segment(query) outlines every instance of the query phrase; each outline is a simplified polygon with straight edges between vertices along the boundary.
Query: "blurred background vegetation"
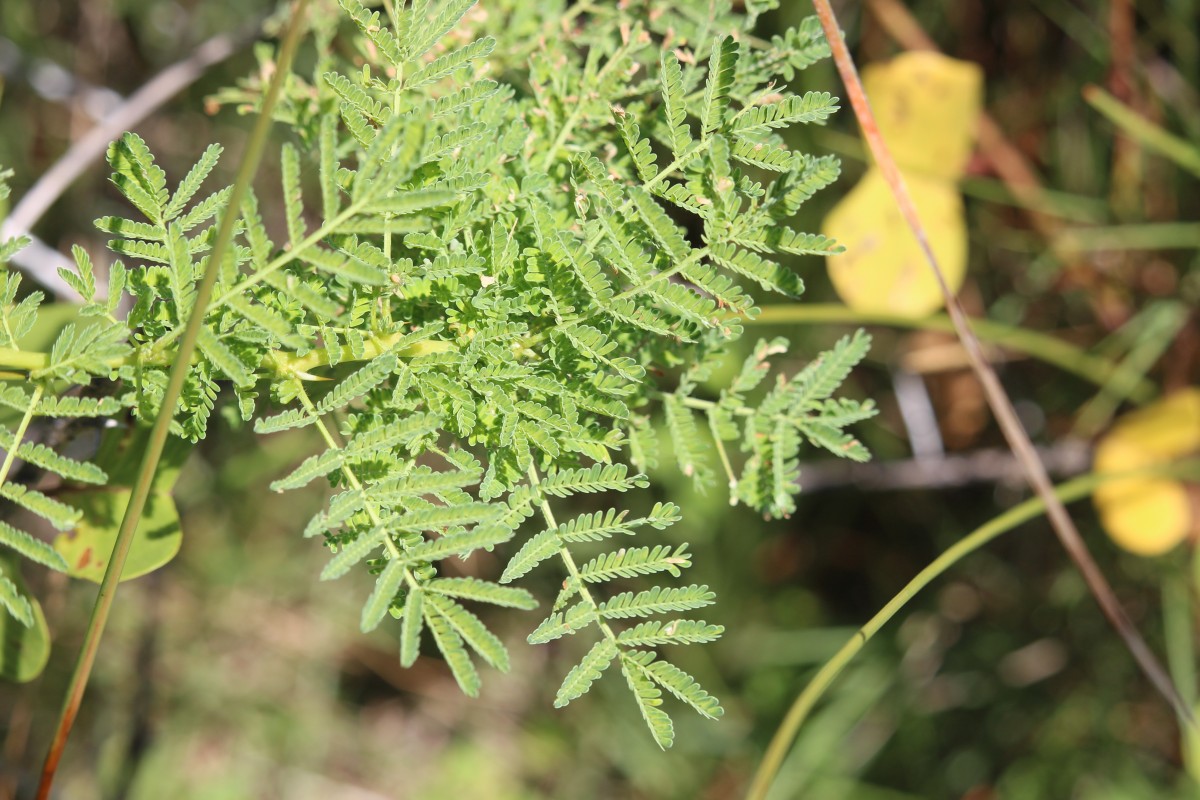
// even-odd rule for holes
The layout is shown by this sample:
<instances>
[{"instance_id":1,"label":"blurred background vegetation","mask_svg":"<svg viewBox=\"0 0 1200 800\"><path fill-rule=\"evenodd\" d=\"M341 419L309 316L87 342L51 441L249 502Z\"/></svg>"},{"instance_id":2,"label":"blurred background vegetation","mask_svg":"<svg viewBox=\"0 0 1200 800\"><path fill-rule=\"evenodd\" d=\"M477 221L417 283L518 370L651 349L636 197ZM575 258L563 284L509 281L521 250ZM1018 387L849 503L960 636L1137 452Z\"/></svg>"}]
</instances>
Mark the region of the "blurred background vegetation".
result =
<instances>
[{"instance_id":1,"label":"blurred background vegetation","mask_svg":"<svg viewBox=\"0 0 1200 800\"><path fill-rule=\"evenodd\" d=\"M323 549L296 536L313 509L266 491L268 482L318 446L304 434L260 442L243 431L211 438L189 461L176 491L186 530L182 552L166 569L124 585L59 780L60 796L74 798L721 798L738 796L789 704L820 664L937 553L1025 495L965 361L949 336L879 327L871 361L853 377L849 393L878 399L882 416L857 430L877 459L864 470L814 461L801 475L807 488L792 519L766 522L725 503L721 492L698 496L672 467L655 476L658 493L686 510L673 535L694 544L696 581L711 585L721 598L709 619L734 629L721 643L689 651L679 662L723 700L728 714L718 725L680 714L678 744L666 755L652 747L628 698L608 679L565 711L553 711L548 690L576 655L550 647L514 647L512 675L489 675L479 701L464 699L436 657L401 670L392 626L364 638L354 625L367 585L316 583ZM860 64L884 60L902 50L904 8L944 52L984 68L987 110L1042 182L1033 202L1016 199L983 153L973 158L965 184L972 259L963 300L976 315L1046 332L1132 361L1162 392L1195 384L1200 373L1200 187L1196 178L1123 136L1081 97L1095 83L1178 136L1200 142L1200 1L1185 0L910 0L840 3L841 18ZM1098 611L1046 524L1037 520L976 553L916 599L852 664L801 733L772 796L820 798L1131 798L1196 796L1172 713L1147 684ZM210 36L254 30L274 6L266 0L6 0L0 4L0 164L15 168L14 197L19 197L105 111ZM49 668L35 685L0 687L0 797L29 793L94 594L93 586L30 575L57 637ZM1065 475L1087 468L1088 440L1118 409L1109 404L1078 425L1098 387L1042 363L1010 353L1000 373L1032 432ZM179 176L210 141L237 147L247 120L205 99L258 69L248 43L137 127L172 176ZM1104 538L1089 503L1073 507L1080 526L1150 644L1164 651L1162 591L1187 581L1191 548L1152 561L1123 554ZM121 209L99 162L55 206L34 231L51 246L103 250L90 220ZM811 231L866 167L849 112L793 147L843 156L844 179L805 207L794 228ZM843 325L762 329L794 338L793 367L846 332ZM915 455L905 414L914 402L934 408L943 446ZM820 262L800 262L810 303L836 301ZM807 3L788 3L759 22L764 37L812 13ZM798 75L798 89L842 91L830 64ZM492 624L517 643L537 620L501 613ZM528 588L553 597L555 577L543 570Z\"/></svg>"}]
</instances>

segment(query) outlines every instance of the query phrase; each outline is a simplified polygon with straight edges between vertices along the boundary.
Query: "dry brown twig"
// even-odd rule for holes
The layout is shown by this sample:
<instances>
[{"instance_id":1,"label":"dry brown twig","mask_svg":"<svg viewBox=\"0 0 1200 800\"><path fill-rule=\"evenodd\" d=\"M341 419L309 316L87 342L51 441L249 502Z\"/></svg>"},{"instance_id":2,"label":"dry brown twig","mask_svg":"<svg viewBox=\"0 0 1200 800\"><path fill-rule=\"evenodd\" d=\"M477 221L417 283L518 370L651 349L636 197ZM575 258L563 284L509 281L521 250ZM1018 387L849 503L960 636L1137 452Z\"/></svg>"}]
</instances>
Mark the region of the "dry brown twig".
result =
<instances>
[{"instance_id":1,"label":"dry brown twig","mask_svg":"<svg viewBox=\"0 0 1200 800\"><path fill-rule=\"evenodd\" d=\"M164 69L130 96L79 139L46 171L14 207L0 229L0 239L24 235L32 237L31 245L13 257L12 262L32 279L61 298L79 301L77 295L58 274L59 267L72 268L71 260L31 236L31 231L67 188L93 163L104 155L110 142L127 130L131 130L166 102L200 77L212 66L228 58L245 45L253 41L261 29L261 22L257 22L235 34L219 34L200 44L191 54Z\"/></svg>"},{"instance_id":2,"label":"dry brown twig","mask_svg":"<svg viewBox=\"0 0 1200 800\"><path fill-rule=\"evenodd\" d=\"M898 207L919 244L941 288L949 315L974 371L982 385L989 405L1030 486L1046 506L1046 513L1056 534L1106 616L1152 684L1173 707L1181 719L1194 726L1194 715L1124 609L1092 556L1064 506L1055 493L1047 472L996 373L989 363L962 307L946 283L903 177L884 143L855 66L828 0L813 0L839 73L846 87L851 104L873 156L891 189Z\"/></svg>"}]
</instances>

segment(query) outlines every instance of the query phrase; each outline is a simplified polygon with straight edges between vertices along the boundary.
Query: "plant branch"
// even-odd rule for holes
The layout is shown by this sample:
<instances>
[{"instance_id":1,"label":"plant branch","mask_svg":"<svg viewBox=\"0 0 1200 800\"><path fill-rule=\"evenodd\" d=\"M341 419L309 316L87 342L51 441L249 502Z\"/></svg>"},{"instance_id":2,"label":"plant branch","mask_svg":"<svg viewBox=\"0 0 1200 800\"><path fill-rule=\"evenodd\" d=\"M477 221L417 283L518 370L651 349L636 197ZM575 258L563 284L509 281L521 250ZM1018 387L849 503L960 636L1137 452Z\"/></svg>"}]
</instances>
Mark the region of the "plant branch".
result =
<instances>
[{"instance_id":1,"label":"plant branch","mask_svg":"<svg viewBox=\"0 0 1200 800\"><path fill-rule=\"evenodd\" d=\"M285 350L267 351L261 364L275 373L310 379L309 371L330 364L330 354L327 348L319 347L301 356ZM29 373L44 369L49 365L49 354L41 352L22 351L14 348L0 348L0 379L26 380ZM338 348L339 357L337 363L368 361L389 350L407 334L403 330L389 334L379 335L366 339L361 355L348 346ZM171 366L175 359L174 353L158 353L151 355L136 351L130 355L112 359L104 362L113 371L125 366ZM411 357L453 349L453 343L439 340L419 342L394 352L399 358Z\"/></svg>"},{"instance_id":2,"label":"plant branch","mask_svg":"<svg viewBox=\"0 0 1200 800\"><path fill-rule=\"evenodd\" d=\"M563 147L574 128L582 116L587 103L585 97L590 90L585 85L581 85L580 91L581 95L564 122L551 146L547 150L541 166L542 171L548 171L553 164L559 150ZM641 34L641 28L638 24L628 36L626 40L610 57L602 68L597 72L592 81L593 85L598 86L609 71L614 67L619 65L625 54L636 41Z\"/></svg>"},{"instance_id":3,"label":"plant branch","mask_svg":"<svg viewBox=\"0 0 1200 800\"><path fill-rule=\"evenodd\" d=\"M814 5L831 48L835 63L846 87L857 118L874 157L941 288L951 320L1006 440L1023 467L1029 485L1045 503L1051 524L1067 553L1080 571L1102 610L1152 684L1175 709L1181 718L1194 725L1195 719L1190 707L1182 700L1162 665L1150 649L1116 597L1110 585L1092 556L1061 501L1056 496L1048 475L995 372L989 363L962 307L947 285L904 180L880 133L852 59L828 0L814 0Z\"/></svg>"},{"instance_id":4,"label":"plant branch","mask_svg":"<svg viewBox=\"0 0 1200 800\"><path fill-rule=\"evenodd\" d=\"M262 111L252 131L202 279L197 287L194 305L165 389L160 409L152 427L93 610L83 644L69 684L60 718L46 758L37 795L38 800L48 800L56 771L85 690L129 550L152 484L174 415L175 407L190 369L191 358L225 254L231 245L242 202L256 173L272 121L271 112L281 92L300 41L308 0L296 0L280 52L277 69L263 103Z\"/></svg>"},{"instance_id":5,"label":"plant branch","mask_svg":"<svg viewBox=\"0 0 1200 800\"><path fill-rule=\"evenodd\" d=\"M999 536L1042 514L1048 506L1042 498L1031 498L989 521L954 544L920 572L836 652L821 668L796 699L776 732L756 773L747 795L747 800L765 800L770 788L795 740L799 730L818 701L847 665L883 627L920 591L966 556L978 550ZM1089 473L1052 489L1056 503L1068 503L1089 496L1103 483L1111 480L1153 475L1167 477L1200 477L1200 460L1169 466L1114 473Z\"/></svg>"}]
</instances>

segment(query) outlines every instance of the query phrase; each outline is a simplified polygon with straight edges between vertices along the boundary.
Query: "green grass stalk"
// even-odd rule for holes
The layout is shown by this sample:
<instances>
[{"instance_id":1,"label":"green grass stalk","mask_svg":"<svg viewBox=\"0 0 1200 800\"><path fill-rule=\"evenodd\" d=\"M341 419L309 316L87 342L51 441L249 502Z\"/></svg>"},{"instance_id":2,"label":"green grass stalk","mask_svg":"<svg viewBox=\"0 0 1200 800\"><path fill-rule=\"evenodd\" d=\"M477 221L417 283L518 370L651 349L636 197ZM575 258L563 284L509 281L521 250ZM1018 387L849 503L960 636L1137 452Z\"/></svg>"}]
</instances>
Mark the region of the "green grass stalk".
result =
<instances>
[{"instance_id":1,"label":"green grass stalk","mask_svg":"<svg viewBox=\"0 0 1200 800\"><path fill-rule=\"evenodd\" d=\"M84 641L71 677L60 717L44 764L37 799L48 800L55 775L85 691L130 547L153 482L196 345L223 259L231 244L242 202L256 174L271 124L271 115L288 75L301 37L308 0L296 0L284 38L275 72L263 101L260 115L253 128L203 276L198 286L193 307L170 373L160 409L152 427L133 486L132 491L87 628Z\"/></svg>"},{"instance_id":2,"label":"green grass stalk","mask_svg":"<svg viewBox=\"0 0 1200 800\"><path fill-rule=\"evenodd\" d=\"M973 531L950 547L920 572L834 654L821 668L795 700L773 737L753 779L746 800L765 800L772 785L802 726L817 703L844 669L875 635L903 609L919 592L961 560L1003 534L1045 513L1046 505L1042 499L1034 497L1006 511ZM1054 494L1064 504L1088 497L1105 481L1150 474L1193 479L1200 476L1200 461L1190 461L1167 468L1162 467L1118 473L1090 473L1055 487Z\"/></svg>"}]
</instances>

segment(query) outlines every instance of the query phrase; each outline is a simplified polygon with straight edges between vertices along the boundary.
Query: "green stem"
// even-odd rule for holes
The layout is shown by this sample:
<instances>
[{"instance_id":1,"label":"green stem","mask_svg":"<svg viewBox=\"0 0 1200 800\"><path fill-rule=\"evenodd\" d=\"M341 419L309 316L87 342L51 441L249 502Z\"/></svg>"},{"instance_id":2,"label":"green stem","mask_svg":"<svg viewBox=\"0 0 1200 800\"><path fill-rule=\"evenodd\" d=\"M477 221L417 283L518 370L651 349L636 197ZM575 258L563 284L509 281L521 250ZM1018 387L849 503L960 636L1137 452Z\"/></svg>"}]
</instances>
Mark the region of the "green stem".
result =
<instances>
[{"instance_id":1,"label":"green stem","mask_svg":"<svg viewBox=\"0 0 1200 800\"><path fill-rule=\"evenodd\" d=\"M1008 348L1049 363L1099 386L1103 386L1112 380L1118 380L1129 387L1129 398L1139 404L1148 403L1157 393L1156 385L1132 369L1112 360L1091 354L1076 346L1054 336L993 321L975 318L970 322L977 337L992 344ZM789 304L764 306L757 317L745 320L746 324L768 325L843 323L852 324L873 324L912 329L954 332L952 320L948 316L939 314L926 317L914 317L886 312L863 312L836 304Z\"/></svg>"},{"instance_id":2,"label":"green stem","mask_svg":"<svg viewBox=\"0 0 1200 800\"><path fill-rule=\"evenodd\" d=\"M1185 140L1177 137L1151 122L1097 86L1089 85L1082 90L1084 99L1112 122L1126 134L1148 148L1156 151L1195 175L1200 176L1200 148Z\"/></svg>"},{"instance_id":3,"label":"green stem","mask_svg":"<svg viewBox=\"0 0 1200 800\"><path fill-rule=\"evenodd\" d=\"M2 347L0 351L0 365L6 369L28 373L44 369L49 365L49 357L47 353L23 351L15 348Z\"/></svg>"},{"instance_id":4,"label":"green stem","mask_svg":"<svg viewBox=\"0 0 1200 800\"><path fill-rule=\"evenodd\" d=\"M298 395L303 407L313 418L317 428L329 449L340 450L341 446L320 416L317 409L302 386ZM341 463L340 471L352 489L362 494L366 501L364 506L373 527L379 527L384 523L377 509L365 492L361 482L347 464ZM401 553L389 535L384 537L384 542L392 559L401 558ZM404 579L414 588L418 587L409 570L404 568Z\"/></svg>"},{"instance_id":5,"label":"green stem","mask_svg":"<svg viewBox=\"0 0 1200 800\"><path fill-rule=\"evenodd\" d=\"M1041 498L1031 498L996 517L954 544L920 572L853 636L818 672L796 699L775 734L755 775L747 795L747 800L765 800L770 788L794 742L800 728L818 701L846 666L878 631L885 625L921 590L966 556L1019 525L1041 515L1046 507ZM1109 480L1154 474L1175 477L1188 477L1200 474L1200 462L1194 460L1170 466L1106 474L1090 473L1060 485L1053 491L1062 503L1069 503L1090 495L1101 484Z\"/></svg>"},{"instance_id":6,"label":"green stem","mask_svg":"<svg viewBox=\"0 0 1200 800\"><path fill-rule=\"evenodd\" d=\"M737 505L738 499L738 481L735 475L717 424L717 418L716 414L708 413L707 416L711 435L728 480L729 502L731 506Z\"/></svg>"},{"instance_id":7,"label":"green stem","mask_svg":"<svg viewBox=\"0 0 1200 800\"><path fill-rule=\"evenodd\" d=\"M224 257L231 244L242 201L256 173L270 128L272 111L288 75L301 37L308 0L296 0L280 52L275 74L264 98L261 113L252 131L203 276L197 288L194 304L169 377L160 408L151 430L82 645L68 688L59 721L46 758L37 795L38 800L48 800L56 771L85 690L129 550L152 484L174 415L175 407L190 368L190 363Z\"/></svg>"},{"instance_id":8,"label":"green stem","mask_svg":"<svg viewBox=\"0 0 1200 800\"><path fill-rule=\"evenodd\" d=\"M592 608L596 615L597 625L614 646L618 645L617 636L610 626L599 613L599 606L582 579L577 565L567 547L563 545L559 550L559 554L567 570L571 580L575 583L580 595ZM540 508L547 526L552 530L557 530L558 525L547 500L543 497L540 502ZM528 471L531 487L537 487L540 481L536 468L531 464Z\"/></svg>"},{"instance_id":9,"label":"green stem","mask_svg":"<svg viewBox=\"0 0 1200 800\"><path fill-rule=\"evenodd\" d=\"M542 163L541 168L543 172L548 172L560 150L582 116L587 103L584 97L579 97L552 144L548 149ZM618 63L629 49L638 39L641 29L639 24L630 34L626 42L619 47L597 73L592 81L593 85L599 85L604 76ZM581 92L587 91L581 86Z\"/></svg>"},{"instance_id":10,"label":"green stem","mask_svg":"<svg viewBox=\"0 0 1200 800\"><path fill-rule=\"evenodd\" d=\"M1197 704L1197 676L1195 660L1196 656L1193 627L1191 596L1186 575L1176 573L1168 576L1163 582L1162 595L1164 634L1168 666L1173 680L1182 698L1194 709ZM1200 786L1200 733L1188 726L1181 725L1183 736L1181 748L1184 765L1191 780Z\"/></svg>"},{"instance_id":11,"label":"green stem","mask_svg":"<svg viewBox=\"0 0 1200 800\"><path fill-rule=\"evenodd\" d=\"M264 365L276 371L277 374L289 374L304 378L313 369L328 365L330 361L330 355L326 348L318 348L301 357L284 351L271 351L264 360ZM339 357L337 363L350 363L358 361L369 361L388 351L408 333L399 331L392 334L374 337L365 341L361 353L357 353L348 345L339 348ZM420 342L395 352L398 357L411 357L454 349L453 343L441 340Z\"/></svg>"},{"instance_id":12,"label":"green stem","mask_svg":"<svg viewBox=\"0 0 1200 800\"><path fill-rule=\"evenodd\" d=\"M0 485L4 484L15 461L17 452L26 434L29 425L35 414L36 408L42 397L44 390L42 386L38 385L33 392L30 402L13 437L13 442L7 453L2 466L0 466Z\"/></svg>"}]
</instances>

